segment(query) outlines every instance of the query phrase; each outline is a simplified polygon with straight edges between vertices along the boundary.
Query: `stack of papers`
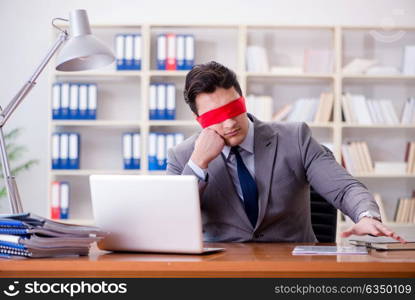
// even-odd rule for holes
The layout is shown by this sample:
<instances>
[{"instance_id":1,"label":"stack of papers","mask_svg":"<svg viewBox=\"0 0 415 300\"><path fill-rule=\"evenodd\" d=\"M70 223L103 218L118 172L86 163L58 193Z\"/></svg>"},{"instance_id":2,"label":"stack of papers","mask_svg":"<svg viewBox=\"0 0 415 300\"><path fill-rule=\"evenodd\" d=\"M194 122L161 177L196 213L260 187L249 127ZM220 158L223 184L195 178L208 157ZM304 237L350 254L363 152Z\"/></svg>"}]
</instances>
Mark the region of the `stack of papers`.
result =
<instances>
[{"instance_id":1,"label":"stack of papers","mask_svg":"<svg viewBox=\"0 0 415 300\"><path fill-rule=\"evenodd\" d=\"M378 237L374 237L366 235L367 236L353 236L349 238L349 242L354 245L363 246L379 250L415 250L415 236L409 237L405 237L406 243L402 243L390 237L382 236Z\"/></svg>"},{"instance_id":2,"label":"stack of papers","mask_svg":"<svg viewBox=\"0 0 415 300\"><path fill-rule=\"evenodd\" d=\"M14 256L33 257L33 258L42 257L50 257L72 255L88 255L90 246L94 242L101 240L106 235L99 228L91 226L84 226L61 223L27 213L23 214L5 215L0 215L0 256L10 258Z\"/></svg>"},{"instance_id":3,"label":"stack of papers","mask_svg":"<svg viewBox=\"0 0 415 300\"><path fill-rule=\"evenodd\" d=\"M345 255L368 254L366 247L352 246L296 246L292 252L293 255Z\"/></svg>"}]
</instances>

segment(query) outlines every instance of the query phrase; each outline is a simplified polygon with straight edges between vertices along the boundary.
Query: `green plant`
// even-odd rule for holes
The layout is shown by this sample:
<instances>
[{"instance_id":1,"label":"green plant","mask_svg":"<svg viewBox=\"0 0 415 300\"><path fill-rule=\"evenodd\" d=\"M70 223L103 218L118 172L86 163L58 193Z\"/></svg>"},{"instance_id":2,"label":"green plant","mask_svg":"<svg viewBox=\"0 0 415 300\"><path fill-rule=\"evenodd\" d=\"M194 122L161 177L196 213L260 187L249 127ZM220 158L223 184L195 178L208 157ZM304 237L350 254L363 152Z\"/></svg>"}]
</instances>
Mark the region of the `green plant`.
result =
<instances>
[{"instance_id":1,"label":"green plant","mask_svg":"<svg viewBox=\"0 0 415 300\"><path fill-rule=\"evenodd\" d=\"M5 134L6 149L7 151L9 161L11 168L11 172L13 176L15 176L25 170L29 170L32 166L38 163L38 160L30 160L23 162L18 162L22 159L22 155L28 150L25 146L19 145L16 143L16 139L20 134L22 130L21 128L17 128ZM0 176L2 180L1 185L3 185L0 189L0 199L6 196L7 192L4 183L4 175L1 168L1 176ZM1 161L0 164L1 167Z\"/></svg>"}]
</instances>

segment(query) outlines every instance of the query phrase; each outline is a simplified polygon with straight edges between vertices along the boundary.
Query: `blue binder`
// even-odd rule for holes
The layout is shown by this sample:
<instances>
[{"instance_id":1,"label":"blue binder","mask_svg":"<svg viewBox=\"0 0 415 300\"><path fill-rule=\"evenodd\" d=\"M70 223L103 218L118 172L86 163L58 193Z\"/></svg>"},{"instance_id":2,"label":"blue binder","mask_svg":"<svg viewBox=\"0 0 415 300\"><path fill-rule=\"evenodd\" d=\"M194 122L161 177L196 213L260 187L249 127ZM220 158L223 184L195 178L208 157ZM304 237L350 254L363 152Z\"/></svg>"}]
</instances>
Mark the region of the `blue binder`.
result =
<instances>
[{"instance_id":1,"label":"blue binder","mask_svg":"<svg viewBox=\"0 0 415 300\"><path fill-rule=\"evenodd\" d=\"M138 133L132 133L132 168L135 169L140 169L141 147L140 149L140 134Z\"/></svg>"},{"instance_id":2,"label":"blue binder","mask_svg":"<svg viewBox=\"0 0 415 300\"><path fill-rule=\"evenodd\" d=\"M156 120L158 119L157 106L157 84L151 84L150 87L150 93L149 112L149 119L152 120Z\"/></svg>"},{"instance_id":3,"label":"blue binder","mask_svg":"<svg viewBox=\"0 0 415 300\"><path fill-rule=\"evenodd\" d=\"M167 84L166 89L167 89L166 94L166 113L165 115L166 119L170 120L174 120L176 115L176 90L175 85L170 83L171 84Z\"/></svg>"},{"instance_id":4,"label":"blue binder","mask_svg":"<svg viewBox=\"0 0 415 300\"><path fill-rule=\"evenodd\" d=\"M177 49L176 54L177 60L177 64L176 66L177 70L184 70L186 69L185 64L185 35L179 34L177 35L176 36L176 43Z\"/></svg>"},{"instance_id":5,"label":"blue binder","mask_svg":"<svg viewBox=\"0 0 415 300\"><path fill-rule=\"evenodd\" d=\"M59 83L54 83L52 86L52 119L57 120L61 119L61 113L60 115L61 109L61 84Z\"/></svg>"},{"instance_id":6,"label":"blue binder","mask_svg":"<svg viewBox=\"0 0 415 300\"><path fill-rule=\"evenodd\" d=\"M80 84L79 89L79 112L78 119L80 119L84 120L88 118L88 85L86 84Z\"/></svg>"},{"instance_id":7,"label":"blue binder","mask_svg":"<svg viewBox=\"0 0 415 300\"><path fill-rule=\"evenodd\" d=\"M62 83L61 86L61 108L60 113L61 119L69 119L70 115L69 114L70 94L70 84L68 83Z\"/></svg>"},{"instance_id":8,"label":"blue binder","mask_svg":"<svg viewBox=\"0 0 415 300\"><path fill-rule=\"evenodd\" d=\"M65 181L61 181L60 184L60 219L68 219L69 215L69 204L70 194L69 187L69 183Z\"/></svg>"},{"instance_id":9,"label":"blue binder","mask_svg":"<svg viewBox=\"0 0 415 300\"><path fill-rule=\"evenodd\" d=\"M129 133L124 133L122 138L123 152L123 163L124 169L133 169L133 165L132 152L133 151L132 144L133 143L132 138L132 133L128 132Z\"/></svg>"},{"instance_id":10,"label":"blue binder","mask_svg":"<svg viewBox=\"0 0 415 300\"><path fill-rule=\"evenodd\" d=\"M125 39L123 34L117 34L115 37L116 60L116 69L119 70L125 70L126 63L125 60Z\"/></svg>"},{"instance_id":11,"label":"blue binder","mask_svg":"<svg viewBox=\"0 0 415 300\"><path fill-rule=\"evenodd\" d=\"M79 169L80 167L80 137L79 133L66 133L69 135L68 148L69 148L68 153L68 164L67 168L70 169Z\"/></svg>"},{"instance_id":12,"label":"blue binder","mask_svg":"<svg viewBox=\"0 0 415 300\"><path fill-rule=\"evenodd\" d=\"M194 36L192 35L186 35L185 38L185 70L191 70L194 65L195 51L195 47Z\"/></svg>"},{"instance_id":13,"label":"blue binder","mask_svg":"<svg viewBox=\"0 0 415 300\"><path fill-rule=\"evenodd\" d=\"M88 84L88 96L87 115L87 119L94 120L96 119L97 103L97 85L95 84Z\"/></svg>"},{"instance_id":14,"label":"blue binder","mask_svg":"<svg viewBox=\"0 0 415 300\"><path fill-rule=\"evenodd\" d=\"M58 133L53 133L52 136L52 169L59 169L61 168L60 159L60 134Z\"/></svg>"},{"instance_id":15,"label":"blue binder","mask_svg":"<svg viewBox=\"0 0 415 300\"><path fill-rule=\"evenodd\" d=\"M78 119L79 113L78 111L79 107L79 84L75 83L70 83L70 92L69 111L69 119Z\"/></svg>"},{"instance_id":16,"label":"blue binder","mask_svg":"<svg viewBox=\"0 0 415 300\"><path fill-rule=\"evenodd\" d=\"M165 120L166 118L166 111L167 91L167 85L165 84L158 84L157 87L157 119L161 120Z\"/></svg>"},{"instance_id":17,"label":"blue binder","mask_svg":"<svg viewBox=\"0 0 415 300\"><path fill-rule=\"evenodd\" d=\"M166 70L167 56L167 37L165 34L161 34L157 36L157 54L156 58L157 64L157 69L160 70Z\"/></svg>"},{"instance_id":18,"label":"blue binder","mask_svg":"<svg viewBox=\"0 0 415 300\"><path fill-rule=\"evenodd\" d=\"M159 169L157 167L157 133L150 133L149 136L149 140L148 159L148 169L151 170L155 170Z\"/></svg>"},{"instance_id":19,"label":"blue binder","mask_svg":"<svg viewBox=\"0 0 415 300\"><path fill-rule=\"evenodd\" d=\"M141 70L142 53L141 48L142 50L142 38L140 34L134 34L133 37L133 46L134 44L133 51L133 69L136 70Z\"/></svg>"}]
</instances>

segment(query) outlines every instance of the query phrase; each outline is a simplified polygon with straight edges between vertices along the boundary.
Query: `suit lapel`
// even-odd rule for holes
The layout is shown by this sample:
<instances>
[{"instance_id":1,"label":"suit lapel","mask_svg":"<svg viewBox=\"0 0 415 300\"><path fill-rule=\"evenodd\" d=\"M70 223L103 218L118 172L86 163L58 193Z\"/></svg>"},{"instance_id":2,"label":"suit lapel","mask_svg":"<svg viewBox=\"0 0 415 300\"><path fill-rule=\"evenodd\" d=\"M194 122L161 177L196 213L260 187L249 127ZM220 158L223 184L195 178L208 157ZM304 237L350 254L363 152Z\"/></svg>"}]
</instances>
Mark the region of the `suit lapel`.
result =
<instances>
[{"instance_id":1,"label":"suit lapel","mask_svg":"<svg viewBox=\"0 0 415 300\"><path fill-rule=\"evenodd\" d=\"M255 229L259 227L264 217L266 208L268 203L272 176L274 168L274 164L278 140L278 133L268 125L254 118L254 144L255 178L259 194L258 199L259 209L258 220Z\"/></svg>"},{"instance_id":2,"label":"suit lapel","mask_svg":"<svg viewBox=\"0 0 415 300\"><path fill-rule=\"evenodd\" d=\"M242 220L245 225L250 229L247 230L252 230L252 226L246 214L241 200L237 194L235 187L232 181L222 154L221 154L211 162L208 167L209 179L215 182L212 186L219 189L222 194L224 199L230 202L230 204Z\"/></svg>"}]
</instances>

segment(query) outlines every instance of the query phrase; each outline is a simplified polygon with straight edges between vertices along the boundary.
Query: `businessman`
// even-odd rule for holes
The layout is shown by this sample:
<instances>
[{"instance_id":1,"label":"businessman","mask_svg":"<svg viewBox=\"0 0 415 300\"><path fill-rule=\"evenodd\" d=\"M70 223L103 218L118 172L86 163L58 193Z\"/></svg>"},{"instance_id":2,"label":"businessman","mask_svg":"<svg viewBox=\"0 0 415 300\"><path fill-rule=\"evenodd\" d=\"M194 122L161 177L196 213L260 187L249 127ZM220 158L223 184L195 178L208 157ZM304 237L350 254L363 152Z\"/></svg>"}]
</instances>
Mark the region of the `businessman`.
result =
<instances>
[{"instance_id":1,"label":"businessman","mask_svg":"<svg viewBox=\"0 0 415 300\"><path fill-rule=\"evenodd\" d=\"M310 210L310 185L324 198L351 218L355 223L351 228L342 233L343 236L371 234L377 236L389 236L403 242L402 238L382 224L378 207L373 197L363 184L356 180L342 167L337 163L330 152L319 144L311 135L309 127L304 123L264 123L246 112L245 104L241 89L234 72L216 62L210 62L206 64L197 65L187 74L184 93L185 100L201 125L202 130L168 151L167 174L184 175L194 175L198 178L202 212L204 237L205 241L230 242L280 242L313 242L317 241L312 229Z\"/></svg>"}]
</instances>

